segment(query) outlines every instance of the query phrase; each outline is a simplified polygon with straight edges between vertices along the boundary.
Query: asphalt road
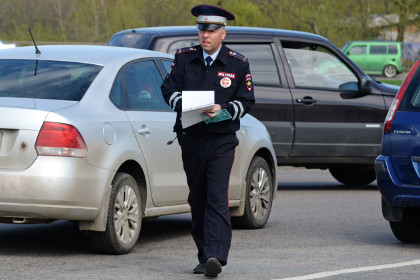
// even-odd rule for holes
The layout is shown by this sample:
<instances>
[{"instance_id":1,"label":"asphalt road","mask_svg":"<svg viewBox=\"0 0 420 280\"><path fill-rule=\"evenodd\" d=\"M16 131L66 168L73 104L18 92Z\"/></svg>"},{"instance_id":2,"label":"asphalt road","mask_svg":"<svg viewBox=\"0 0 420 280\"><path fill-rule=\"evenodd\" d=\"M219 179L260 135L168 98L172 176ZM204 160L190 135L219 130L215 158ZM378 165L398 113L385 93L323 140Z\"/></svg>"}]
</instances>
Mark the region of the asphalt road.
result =
<instances>
[{"instance_id":1,"label":"asphalt road","mask_svg":"<svg viewBox=\"0 0 420 280\"><path fill-rule=\"evenodd\" d=\"M366 187L348 188L334 181L327 171L298 169L280 169L278 195L274 203L270 219L265 228L258 230L234 230L229 262L217 279L285 279L290 278L294 280L315 279L377 279L420 279L420 245L401 244L393 235L387 222L382 218L379 193L374 183ZM201 275L192 275L191 270L196 264L194 245L189 233L190 223L190 214L163 217L145 222L137 245L131 254L119 256L107 256L96 254L90 247L88 239L78 233L76 223L60 221L47 225L0 225L0 279L186 279L207 279Z\"/></svg>"}]
</instances>

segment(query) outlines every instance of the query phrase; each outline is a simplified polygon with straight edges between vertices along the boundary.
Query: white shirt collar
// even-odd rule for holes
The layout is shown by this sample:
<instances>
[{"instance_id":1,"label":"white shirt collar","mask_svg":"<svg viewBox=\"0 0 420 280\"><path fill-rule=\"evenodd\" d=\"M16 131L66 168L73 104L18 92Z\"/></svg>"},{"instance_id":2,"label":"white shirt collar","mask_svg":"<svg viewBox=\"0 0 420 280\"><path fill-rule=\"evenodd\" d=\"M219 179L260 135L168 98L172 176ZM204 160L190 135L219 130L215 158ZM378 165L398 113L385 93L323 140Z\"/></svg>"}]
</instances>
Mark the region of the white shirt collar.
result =
<instances>
[{"instance_id":1,"label":"white shirt collar","mask_svg":"<svg viewBox=\"0 0 420 280\"><path fill-rule=\"evenodd\" d=\"M221 49L221 47L213 54L211 55L207 54L203 49L203 55L204 61L209 55L212 59L212 63L211 61L210 65L214 62L218 55Z\"/></svg>"}]
</instances>

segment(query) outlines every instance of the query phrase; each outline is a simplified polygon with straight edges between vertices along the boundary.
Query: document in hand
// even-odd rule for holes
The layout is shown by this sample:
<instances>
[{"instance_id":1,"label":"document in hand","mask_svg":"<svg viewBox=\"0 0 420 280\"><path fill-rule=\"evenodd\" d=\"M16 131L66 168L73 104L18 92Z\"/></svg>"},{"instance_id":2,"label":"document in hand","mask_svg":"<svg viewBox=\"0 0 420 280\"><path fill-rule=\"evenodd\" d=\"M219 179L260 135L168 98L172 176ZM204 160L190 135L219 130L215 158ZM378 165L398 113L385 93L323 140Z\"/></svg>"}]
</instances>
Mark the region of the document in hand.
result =
<instances>
[{"instance_id":1,"label":"document in hand","mask_svg":"<svg viewBox=\"0 0 420 280\"><path fill-rule=\"evenodd\" d=\"M181 117L182 127L185 128L193 125L202 121L203 120L200 115L204 110L210 109L214 107L214 91L182 91L182 112Z\"/></svg>"}]
</instances>

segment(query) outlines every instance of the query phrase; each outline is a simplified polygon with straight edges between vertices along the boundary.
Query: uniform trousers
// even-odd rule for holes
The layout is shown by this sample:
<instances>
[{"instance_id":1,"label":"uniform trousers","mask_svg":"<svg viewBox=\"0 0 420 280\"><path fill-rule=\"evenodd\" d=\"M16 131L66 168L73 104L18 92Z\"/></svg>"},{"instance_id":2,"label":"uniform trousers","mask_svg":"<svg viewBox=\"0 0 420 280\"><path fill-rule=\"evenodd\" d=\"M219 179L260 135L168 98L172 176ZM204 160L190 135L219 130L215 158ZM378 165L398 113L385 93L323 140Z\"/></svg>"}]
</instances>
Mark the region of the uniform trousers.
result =
<instances>
[{"instance_id":1,"label":"uniform trousers","mask_svg":"<svg viewBox=\"0 0 420 280\"><path fill-rule=\"evenodd\" d=\"M191 233L198 250L198 259L200 263L205 263L209 257L216 257L222 265L226 265L232 237L232 231L229 211L228 196L228 191L229 179L234 159L235 152L235 148L239 143L236 134L212 134L194 135L179 133L178 140L181 147L183 163L190 192L188 198L189 205L191 206L192 224Z\"/></svg>"}]
</instances>

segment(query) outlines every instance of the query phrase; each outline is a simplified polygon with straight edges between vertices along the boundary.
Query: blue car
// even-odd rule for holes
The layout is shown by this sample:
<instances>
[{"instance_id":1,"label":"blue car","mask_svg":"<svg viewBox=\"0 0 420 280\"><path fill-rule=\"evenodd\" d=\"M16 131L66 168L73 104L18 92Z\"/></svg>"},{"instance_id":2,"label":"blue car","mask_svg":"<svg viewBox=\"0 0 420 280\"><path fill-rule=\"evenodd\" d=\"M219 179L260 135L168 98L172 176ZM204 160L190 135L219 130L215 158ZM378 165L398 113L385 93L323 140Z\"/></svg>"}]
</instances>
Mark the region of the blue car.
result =
<instances>
[{"instance_id":1,"label":"blue car","mask_svg":"<svg viewBox=\"0 0 420 280\"><path fill-rule=\"evenodd\" d=\"M420 58L409 72L394 100L388 112L383 128L382 151L375 161L375 168L378 186L382 196L382 210L384 218L389 221L392 231L397 239L403 242L412 243L420 243Z\"/></svg>"}]
</instances>

